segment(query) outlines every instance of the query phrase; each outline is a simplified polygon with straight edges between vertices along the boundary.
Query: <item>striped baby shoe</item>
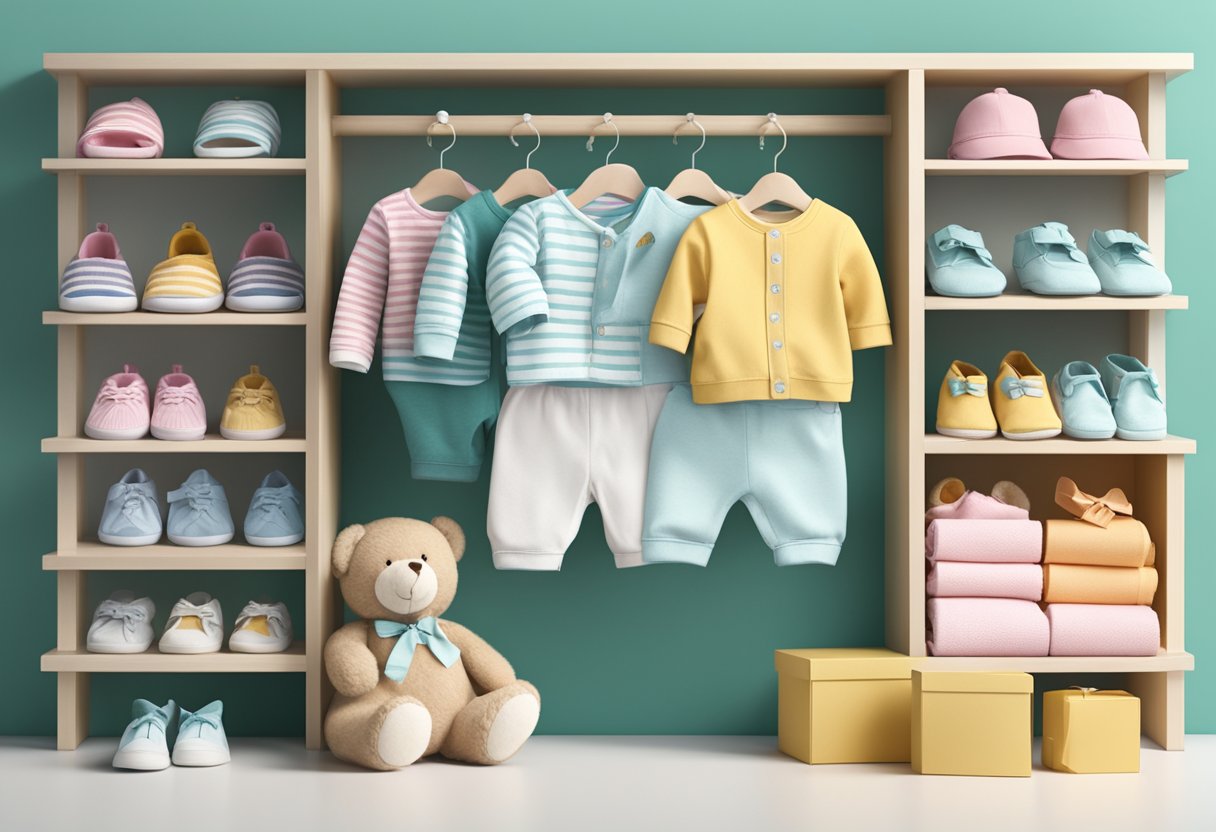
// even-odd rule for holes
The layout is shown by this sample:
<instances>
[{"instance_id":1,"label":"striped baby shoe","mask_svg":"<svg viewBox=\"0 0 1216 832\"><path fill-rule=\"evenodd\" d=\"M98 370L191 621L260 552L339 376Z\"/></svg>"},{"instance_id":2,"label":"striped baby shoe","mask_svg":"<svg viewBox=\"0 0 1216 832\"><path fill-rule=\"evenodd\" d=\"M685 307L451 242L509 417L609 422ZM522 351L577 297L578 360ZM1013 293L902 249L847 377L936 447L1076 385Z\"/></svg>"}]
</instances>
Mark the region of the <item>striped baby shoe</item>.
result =
<instances>
[{"instance_id":1,"label":"striped baby shoe","mask_svg":"<svg viewBox=\"0 0 1216 832\"><path fill-rule=\"evenodd\" d=\"M152 269L144 290L142 305L144 309L157 312L198 313L214 311L223 305L224 297L223 286L208 241L193 222L185 222L170 240L167 258Z\"/></svg>"},{"instance_id":2,"label":"striped baby shoe","mask_svg":"<svg viewBox=\"0 0 1216 832\"><path fill-rule=\"evenodd\" d=\"M164 145L164 134L162 125L154 109L139 97L99 107L91 116L77 142L76 152L78 157L105 158L154 158L162 156Z\"/></svg>"},{"instance_id":3,"label":"striped baby shoe","mask_svg":"<svg viewBox=\"0 0 1216 832\"><path fill-rule=\"evenodd\" d=\"M227 308L241 312L288 312L300 309L304 301L304 276L302 268L293 259L286 241L272 223L264 222L247 240L229 277L226 301Z\"/></svg>"},{"instance_id":4,"label":"striped baby shoe","mask_svg":"<svg viewBox=\"0 0 1216 832\"><path fill-rule=\"evenodd\" d=\"M76 257L65 268L59 294L59 308L71 312L128 312L137 309L138 300L130 270L121 253L116 239L106 223L98 223L95 231L85 236Z\"/></svg>"},{"instance_id":5,"label":"striped baby shoe","mask_svg":"<svg viewBox=\"0 0 1216 832\"><path fill-rule=\"evenodd\" d=\"M281 133L280 121L274 107L265 101L223 100L210 105L201 118L193 148L196 156L204 158L229 158L272 157L277 154Z\"/></svg>"}]
</instances>

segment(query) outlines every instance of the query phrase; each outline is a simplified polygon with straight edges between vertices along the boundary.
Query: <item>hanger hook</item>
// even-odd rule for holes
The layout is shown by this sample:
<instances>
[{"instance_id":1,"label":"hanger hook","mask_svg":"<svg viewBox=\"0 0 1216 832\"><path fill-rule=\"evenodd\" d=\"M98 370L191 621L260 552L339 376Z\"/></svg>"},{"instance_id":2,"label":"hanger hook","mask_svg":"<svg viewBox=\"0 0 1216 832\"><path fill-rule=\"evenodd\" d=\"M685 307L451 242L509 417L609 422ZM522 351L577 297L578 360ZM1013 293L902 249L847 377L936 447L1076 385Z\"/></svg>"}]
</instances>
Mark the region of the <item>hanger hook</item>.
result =
<instances>
[{"instance_id":1,"label":"hanger hook","mask_svg":"<svg viewBox=\"0 0 1216 832\"><path fill-rule=\"evenodd\" d=\"M774 155L773 162L773 171L777 173L779 157L786 151L788 143L788 136L785 129L780 123L776 114L771 112L767 114L767 122L762 126L759 138L759 147L762 151L765 146L765 134L771 126L775 126L780 132L783 139L783 143L781 149Z\"/></svg>"},{"instance_id":2,"label":"hanger hook","mask_svg":"<svg viewBox=\"0 0 1216 832\"><path fill-rule=\"evenodd\" d=\"M533 154L539 149L542 139L538 129L532 122L533 117L531 113L524 113L522 116L522 124L528 126L535 135L537 142L535 146L526 154L525 163L525 168L530 170L530 161ZM515 138L514 134L520 125L518 124L512 127L508 137L514 147L519 147L519 143Z\"/></svg>"},{"instance_id":3,"label":"hanger hook","mask_svg":"<svg viewBox=\"0 0 1216 832\"><path fill-rule=\"evenodd\" d=\"M441 150L439 156L439 168L444 169L444 155L455 146L457 140L455 128L450 122L450 117L447 111L441 110L436 113L436 121L431 124L427 129L426 134L426 142L429 148L432 144L431 130L438 125L446 126L451 132L451 141L449 145Z\"/></svg>"},{"instance_id":4,"label":"hanger hook","mask_svg":"<svg viewBox=\"0 0 1216 832\"><path fill-rule=\"evenodd\" d=\"M605 166L609 164L611 157L619 147L621 136L619 128L613 121L613 115L610 111L603 114L603 124L611 126L615 132L616 136L614 146L607 153L605 159ZM593 131L589 137L586 146L588 151L593 150L595 136L593 127Z\"/></svg>"},{"instance_id":5,"label":"hanger hook","mask_svg":"<svg viewBox=\"0 0 1216 832\"><path fill-rule=\"evenodd\" d=\"M707 137L707 132L703 125L697 121L694 113L688 112L685 117L686 119L685 125L679 126L673 134L673 145L677 145L679 133L685 126L690 124L696 127L700 131L701 137L701 142L697 149L693 151L691 158L690 167L696 170L696 160L697 156L706 145Z\"/></svg>"}]
</instances>

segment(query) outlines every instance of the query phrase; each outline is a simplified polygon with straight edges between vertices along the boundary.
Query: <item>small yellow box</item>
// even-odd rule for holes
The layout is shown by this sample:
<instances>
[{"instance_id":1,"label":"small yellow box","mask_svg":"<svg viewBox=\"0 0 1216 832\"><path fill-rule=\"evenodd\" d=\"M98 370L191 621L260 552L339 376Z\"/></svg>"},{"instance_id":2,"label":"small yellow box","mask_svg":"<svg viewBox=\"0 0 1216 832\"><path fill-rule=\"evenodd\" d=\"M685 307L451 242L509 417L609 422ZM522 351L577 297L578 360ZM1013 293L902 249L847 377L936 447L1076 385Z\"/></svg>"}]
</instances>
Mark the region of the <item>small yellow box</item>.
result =
<instances>
[{"instance_id":1,"label":"small yellow box","mask_svg":"<svg viewBox=\"0 0 1216 832\"><path fill-rule=\"evenodd\" d=\"M1140 699L1123 691L1096 690L1092 688L1070 689L1049 691L1044 694L1043 715L1042 763L1046 768L1073 773L1137 773L1140 768Z\"/></svg>"},{"instance_id":2,"label":"small yellow box","mask_svg":"<svg viewBox=\"0 0 1216 832\"><path fill-rule=\"evenodd\" d=\"M778 736L779 750L808 764L885 762L907 762L910 758L911 660L905 655L882 648L818 648L775 651L775 663L779 678Z\"/></svg>"},{"instance_id":3,"label":"small yellow box","mask_svg":"<svg viewBox=\"0 0 1216 832\"><path fill-rule=\"evenodd\" d=\"M1030 776L1032 763L1032 711L1033 679L1029 674L1013 672L943 672L912 670L912 724L911 759L913 770L922 774L1001 776Z\"/></svg>"}]
</instances>

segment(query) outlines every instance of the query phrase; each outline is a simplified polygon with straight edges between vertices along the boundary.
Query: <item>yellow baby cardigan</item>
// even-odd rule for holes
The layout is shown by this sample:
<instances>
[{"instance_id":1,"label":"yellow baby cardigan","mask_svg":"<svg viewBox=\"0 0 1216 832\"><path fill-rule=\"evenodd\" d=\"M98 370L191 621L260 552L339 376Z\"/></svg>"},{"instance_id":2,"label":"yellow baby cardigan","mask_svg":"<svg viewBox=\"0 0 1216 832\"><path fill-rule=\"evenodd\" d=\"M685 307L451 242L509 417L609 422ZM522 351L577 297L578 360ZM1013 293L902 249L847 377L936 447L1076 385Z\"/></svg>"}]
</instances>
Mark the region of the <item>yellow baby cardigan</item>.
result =
<instances>
[{"instance_id":1,"label":"yellow baby cardigan","mask_svg":"<svg viewBox=\"0 0 1216 832\"><path fill-rule=\"evenodd\" d=\"M874 260L858 228L849 216L816 198L806 212L784 223L767 223L754 218L733 201L704 213L689 226L678 246L653 313L649 340L682 353L688 349L698 305L705 305L698 323L691 377L694 401L701 404L763 399L850 400L853 376L851 350L890 345L892 337L881 281Z\"/></svg>"}]
</instances>

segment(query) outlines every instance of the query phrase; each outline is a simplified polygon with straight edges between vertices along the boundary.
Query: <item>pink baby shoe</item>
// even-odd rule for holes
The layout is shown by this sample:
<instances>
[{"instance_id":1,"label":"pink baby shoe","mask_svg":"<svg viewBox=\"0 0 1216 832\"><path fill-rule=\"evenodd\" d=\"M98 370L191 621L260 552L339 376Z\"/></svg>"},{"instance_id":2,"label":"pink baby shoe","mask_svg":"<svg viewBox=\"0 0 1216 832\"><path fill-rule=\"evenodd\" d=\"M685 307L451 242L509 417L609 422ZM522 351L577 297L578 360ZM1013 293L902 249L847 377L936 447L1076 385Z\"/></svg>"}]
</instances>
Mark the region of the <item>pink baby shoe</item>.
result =
<instances>
[{"instance_id":1,"label":"pink baby shoe","mask_svg":"<svg viewBox=\"0 0 1216 832\"><path fill-rule=\"evenodd\" d=\"M1006 88L996 88L993 92L980 95L966 105L958 117L947 156L952 159L1048 159L1052 158L1042 140L1035 108L1028 100L1009 93Z\"/></svg>"},{"instance_id":2,"label":"pink baby shoe","mask_svg":"<svg viewBox=\"0 0 1216 832\"><path fill-rule=\"evenodd\" d=\"M1057 158L1085 160L1145 160L1149 158L1143 142L1137 115L1124 100L1092 88L1088 94L1075 97L1066 103L1060 113L1051 147L1052 154Z\"/></svg>"},{"instance_id":3,"label":"pink baby shoe","mask_svg":"<svg viewBox=\"0 0 1216 832\"><path fill-rule=\"evenodd\" d=\"M124 364L122 372L114 374L105 379L100 387L84 427L86 435L94 439L111 440L125 440L140 439L148 433L150 421L150 398L148 386L134 365Z\"/></svg>"},{"instance_id":4,"label":"pink baby shoe","mask_svg":"<svg viewBox=\"0 0 1216 832\"><path fill-rule=\"evenodd\" d=\"M202 440L206 432L206 414L201 395L193 379L182 371L181 365L173 365L170 373L163 376L158 382L151 422L151 433L156 438L166 440Z\"/></svg>"}]
</instances>

